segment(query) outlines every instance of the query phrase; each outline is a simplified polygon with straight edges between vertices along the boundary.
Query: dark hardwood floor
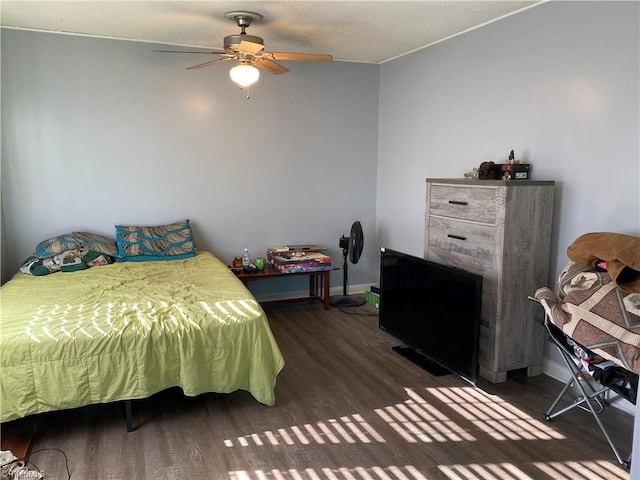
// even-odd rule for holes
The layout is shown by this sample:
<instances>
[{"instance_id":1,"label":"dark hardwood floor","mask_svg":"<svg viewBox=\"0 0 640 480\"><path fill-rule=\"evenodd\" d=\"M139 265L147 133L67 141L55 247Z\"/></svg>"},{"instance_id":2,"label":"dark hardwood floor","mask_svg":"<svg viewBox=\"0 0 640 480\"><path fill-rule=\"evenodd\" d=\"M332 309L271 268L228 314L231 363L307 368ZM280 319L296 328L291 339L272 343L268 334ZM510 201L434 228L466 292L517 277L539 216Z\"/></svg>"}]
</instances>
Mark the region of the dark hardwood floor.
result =
<instances>
[{"instance_id":1,"label":"dark hardwood floor","mask_svg":"<svg viewBox=\"0 0 640 480\"><path fill-rule=\"evenodd\" d=\"M325 312L320 304L271 308L266 311L287 363L276 385L277 403L275 407L260 405L248 393L208 394L193 398L183 396L178 388L133 403L135 432L126 433L121 404L103 405L36 416L13 423L35 423L30 460L46 473L46 479L66 480L65 459L58 449L67 455L72 480L139 479L322 480L425 480L628 479L628 471L620 467L589 413L575 409L547 424L541 418L563 385L547 376L531 377L512 375L505 384L493 385L481 381L476 388L454 375L434 377L390 350L398 342L377 328L377 316L347 314L335 308ZM624 455L629 455L633 417L610 407L601 416Z\"/></svg>"}]
</instances>

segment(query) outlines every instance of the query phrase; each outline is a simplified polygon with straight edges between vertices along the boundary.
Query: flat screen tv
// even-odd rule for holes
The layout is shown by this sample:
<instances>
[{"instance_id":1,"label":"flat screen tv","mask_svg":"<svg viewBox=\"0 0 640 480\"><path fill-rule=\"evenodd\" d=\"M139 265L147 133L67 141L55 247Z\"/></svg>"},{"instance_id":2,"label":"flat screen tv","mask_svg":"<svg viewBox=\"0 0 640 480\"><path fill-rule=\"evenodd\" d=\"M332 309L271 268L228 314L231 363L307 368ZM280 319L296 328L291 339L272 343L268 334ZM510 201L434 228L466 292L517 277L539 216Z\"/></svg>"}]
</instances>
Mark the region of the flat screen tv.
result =
<instances>
[{"instance_id":1,"label":"flat screen tv","mask_svg":"<svg viewBox=\"0 0 640 480\"><path fill-rule=\"evenodd\" d=\"M401 341L405 345L394 347L395 351L404 355L436 375L455 373L473 384L477 381L482 285L482 276L457 268L440 264L386 248L381 248L379 316L379 327Z\"/></svg>"}]
</instances>

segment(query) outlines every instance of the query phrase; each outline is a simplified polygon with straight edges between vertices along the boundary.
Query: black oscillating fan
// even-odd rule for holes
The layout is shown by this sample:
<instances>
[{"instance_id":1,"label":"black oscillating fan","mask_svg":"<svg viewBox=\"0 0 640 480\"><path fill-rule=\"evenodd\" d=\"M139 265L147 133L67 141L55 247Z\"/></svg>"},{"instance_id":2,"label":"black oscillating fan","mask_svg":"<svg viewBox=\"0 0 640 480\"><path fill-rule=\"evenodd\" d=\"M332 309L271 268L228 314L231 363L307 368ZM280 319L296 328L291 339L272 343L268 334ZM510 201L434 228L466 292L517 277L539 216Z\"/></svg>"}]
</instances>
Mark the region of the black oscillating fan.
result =
<instances>
[{"instance_id":1,"label":"black oscillating fan","mask_svg":"<svg viewBox=\"0 0 640 480\"><path fill-rule=\"evenodd\" d=\"M364 241L362 227L360 221L356 221L352 224L349 237L342 236L339 240L339 247L343 249L343 256L344 260L343 269L343 296L333 296L329 299L332 306L347 307L354 307L363 305L365 301L360 299L349 297L348 292L348 260L355 265L359 261L364 247L363 243Z\"/></svg>"}]
</instances>

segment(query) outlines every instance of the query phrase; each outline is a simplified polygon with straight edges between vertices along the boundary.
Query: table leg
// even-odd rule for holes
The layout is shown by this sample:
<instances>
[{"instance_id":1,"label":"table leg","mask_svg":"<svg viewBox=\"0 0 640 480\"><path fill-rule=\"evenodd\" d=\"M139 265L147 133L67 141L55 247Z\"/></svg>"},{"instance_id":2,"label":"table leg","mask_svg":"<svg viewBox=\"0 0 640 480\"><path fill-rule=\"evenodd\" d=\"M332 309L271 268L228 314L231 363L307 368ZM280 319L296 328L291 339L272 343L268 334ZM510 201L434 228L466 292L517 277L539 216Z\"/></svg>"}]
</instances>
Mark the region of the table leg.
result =
<instances>
[{"instance_id":1,"label":"table leg","mask_svg":"<svg viewBox=\"0 0 640 480\"><path fill-rule=\"evenodd\" d=\"M310 297L317 296L316 274L313 273L309 275L309 295Z\"/></svg>"},{"instance_id":2,"label":"table leg","mask_svg":"<svg viewBox=\"0 0 640 480\"><path fill-rule=\"evenodd\" d=\"M324 293L323 292L324 300L324 310L329 310L330 306L330 295L329 291L330 281L330 271L326 271L322 272L322 285Z\"/></svg>"},{"instance_id":3,"label":"table leg","mask_svg":"<svg viewBox=\"0 0 640 480\"><path fill-rule=\"evenodd\" d=\"M301 274L309 276L309 297L305 298L301 298L269 301L259 303L264 306L269 304L272 305L288 303L296 301L321 300L324 305L324 310L330 310L330 270L324 270L322 271L305 272ZM253 274L239 275L239 278L246 287L250 281L271 278L282 278L287 276L286 274L276 273L271 273L267 272L266 274Z\"/></svg>"}]
</instances>

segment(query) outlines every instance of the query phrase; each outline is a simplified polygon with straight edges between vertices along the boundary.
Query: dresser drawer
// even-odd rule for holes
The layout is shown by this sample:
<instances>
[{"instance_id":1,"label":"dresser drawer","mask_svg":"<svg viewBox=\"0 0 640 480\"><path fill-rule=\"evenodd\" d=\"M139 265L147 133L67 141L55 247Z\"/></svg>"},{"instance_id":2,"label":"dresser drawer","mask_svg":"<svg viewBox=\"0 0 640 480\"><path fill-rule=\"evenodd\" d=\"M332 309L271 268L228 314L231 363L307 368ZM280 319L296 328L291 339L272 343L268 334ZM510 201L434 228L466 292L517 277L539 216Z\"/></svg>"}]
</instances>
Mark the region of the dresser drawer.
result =
<instances>
[{"instance_id":1,"label":"dresser drawer","mask_svg":"<svg viewBox=\"0 0 640 480\"><path fill-rule=\"evenodd\" d=\"M431 185L430 189L429 214L494 224L496 219L496 188L490 188L455 186L436 185Z\"/></svg>"},{"instance_id":2,"label":"dresser drawer","mask_svg":"<svg viewBox=\"0 0 640 480\"><path fill-rule=\"evenodd\" d=\"M428 242L430 247L435 247L444 249L456 254L468 256L493 265L495 256L495 228L489 225L477 224L472 222L460 221L453 219L431 216L429 220L430 225Z\"/></svg>"},{"instance_id":3,"label":"dresser drawer","mask_svg":"<svg viewBox=\"0 0 640 480\"><path fill-rule=\"evenodd\" d=\"M429 220L430 226L428 233L427 259L443 264L461 268L483 276L483 291L493 293L495 289L496 274L495 267L495 230L493 226L439 217L430 216Z\"/></svg>"}]
</instances>

